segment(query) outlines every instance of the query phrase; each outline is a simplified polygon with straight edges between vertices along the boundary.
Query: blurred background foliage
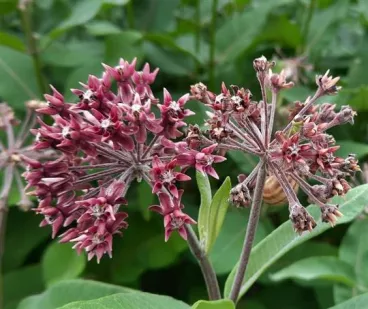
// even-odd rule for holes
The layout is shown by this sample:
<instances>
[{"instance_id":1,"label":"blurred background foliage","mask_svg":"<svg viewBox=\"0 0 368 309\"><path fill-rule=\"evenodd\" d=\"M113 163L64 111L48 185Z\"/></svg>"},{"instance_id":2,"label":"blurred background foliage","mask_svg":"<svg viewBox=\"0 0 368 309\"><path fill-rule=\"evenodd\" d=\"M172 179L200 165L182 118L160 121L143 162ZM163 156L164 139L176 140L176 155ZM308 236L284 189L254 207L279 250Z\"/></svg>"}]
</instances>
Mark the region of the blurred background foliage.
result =
<instances>
[{"instance_id":1,"label":"blurred background foliage","mask_svg":"<svg viewBox=\"0 0 368 309\"><path fill-rule=\"evenodd\" d=\"M249 88L257 101L260 97L252 64L253 59L262 55L277 60L277 70L285 68L290 78L297 82L297 86L289 91L282 92L278 103L279 127L287 121L287 106L295 100L303 100L315 90L314 77L330 68L333 76L340 75L343 89L339 95L326 98L339 106L348 104L358 111L356 125L339 127L333 132L337 141L341 144L340 154L356 153L362 163L368 153L367 119L368 115L368 32L368 2L363 0L132 0L0 0L0 99L9 103L15 109L20 120L24 115L24 101L42 97L42 93L49 92L48 84L52 84L65 95L68 100L76 101L69 89L78 87L78 81L86 82L89 73L100 76L102 70L101 63L116 66L120 57L129 60L138 57L139 66L148 61L153 68L160 67L160 72L153 89L157 97L162 98L162 88L166 86L175 98L189 91L189 85L199 81L208 84L210 91L219 92L221 81ZM31 212L24 212L15 207L10 208L6 233L3 272L5 308L33 308L29 298L18 305L26 297L38 293L63 280L81 277L172 296L190 303L207 296L199 269L183 241L176 234L168 243L164 243L162 218L147 211L147 207L155 200L146 184L139 184L134 191L129 192L129 228L121 239L115 239L113 259L104 258L99 266L95 261L87 263L84 255L78 256L66 245L61 245L50 239L50 229L38 227L40 219ZM250 309L277 308L327 308L352 296L368 291L368 269L360 264L368 261L368 219L363 215L350 225L341 225L292 250L274 264L256 283L239 306ZM219 237L211 254L211 259L223 284L239 255L249 212L230 209ZM252 157L234 152L219 168L220 181L210 181L214 188L218 188L226 176L230 176L234 184L239 173L248 173L256 163ZM256 237L258 242L288 218L287 207L265 207ZM185 204L188 213L196 219L200 195L194 181L185 184ZM197 113L190 121L194 123L202 123L205 109L195 102L188 102L189 107ZM365 178L359 176L353 183L366 182ZM302 276L309 269L315 276ZM10 201L17 201L18 197L12 196Z\"/></svg>"}]
</instances>

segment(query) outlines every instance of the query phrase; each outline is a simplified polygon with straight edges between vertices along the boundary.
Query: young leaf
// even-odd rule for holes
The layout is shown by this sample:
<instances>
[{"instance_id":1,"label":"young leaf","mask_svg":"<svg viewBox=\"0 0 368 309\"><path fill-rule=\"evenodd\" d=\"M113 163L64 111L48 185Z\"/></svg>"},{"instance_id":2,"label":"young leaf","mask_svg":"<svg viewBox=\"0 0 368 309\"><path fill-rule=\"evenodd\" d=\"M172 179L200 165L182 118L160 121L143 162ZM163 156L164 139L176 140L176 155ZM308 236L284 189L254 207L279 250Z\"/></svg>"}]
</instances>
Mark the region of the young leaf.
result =
<instances>
[{"instance_id":1,"label":"young leaf","mask_svg":"<svg viewBox=\"0 0 368 309\"><path fill-rule=\"evenodd\" d=\"M351 299L336 306L331 307L328 309L365 309L367 308L368 300L368 293L366 293L359 296L357 296Z\"/></svg>"},{"instance_id":2,"label":"young leaf","mask_svg":"<svg viewBox=\"0 0 368 309\"><path fill-rule=\"evenodd\" d=\"M192 309L235 309L235 305L234 304L231 300L221 299L223 300L211 301L207 301L201 300L196 302L192 307Z\"/></svg>"},{"instance_id":3,"label":"young leaf","mask_svg":"<svg viewBox=\"0 0 368 309\"><path fill-rule=\"evenodd\" d=\"M100 298L88 301L81 301L75 302L59 308L66 309L107 309L105 308L114 309L174 309L190 309L190 306L180 301L167 296L156 295L147 293L136 292L132 293L121 293Z\"/></svg>"},{"instance_id":4,"label":"young leaf","mask_svg":"<svg viewBox=\"0 0 368 309\"><path fill-rule=\"evenodd\" d=\"M229 206L229 201L228 201L231 188L231 182L230 177L227 177L221 186L217 191L214 196L211 203L208 221L208 226L207 230L208 236L205 249L206 253L210 251L218 236L225 218L228 206Z\"/></svg>"},{"instance_id":5,"label":"young leaf","mask_svg":"<svg viewBox=\"0 0 368 309\"><path fill-rule=\"evenodd\" d=\"M211 189L208 177L206 174L201 173L197 171L196 174L197 185L200 193L201 200L198 217L198 226L199 236L201 243L205 245L207 243L207 239L208 235L207 232L211 201L212 201L212 196Z\"/></svg>"},{"instance_id":6,"label":"young leaf","mask_svg":"<svg viewBox=\"0 0 368 309\"><path fill-rule=\"evenodd\" d=\"M86 257L84 252L79 255L72 249L70 245L66 244L61 244L57 242L53 242L47 249L43 257L42 263L42 267L44 280L47 286L49 286L55 283L64 279L73 279L78 277L83 271L86 266Z\"/></svg>"},{"instance_id":7,"label":"young leaf","mask_svg":"<svg viewBox=\"0 0 368 309\"><path fill-rule=\"evenodd\" d=\"M309 206L308 210L315 218L319 218L317 227L311 232L305 233L300 236L295 233L290 222L286 222L274 231L253 248L244 281L239 296L240 297L245 293L266 269L291 249L320 234L329 229L330 225L321 222L319 209L315 206ZM334 203L340 204L340 210L344 216L337 221L337 225L352 221L364 208L368 201L368 185L363 185L353 189L343 198L335 198ZM225 298L229 296L237 268L237 264L227 279L224 292Z\"/></svg>"},{"instance_id":8,"label":"young leaf","mask_svg":"<svg viewBox=\"0 0 368 309\"><path fill-rule=\"evenodd\" d=\"M95 299L113 294L122 293L134 292L134 290L115 285L89 280L74 279L76 280L67 280L56 283L39 295L31 296L22 300L17 309L55 309L72 302L78 301Z\"/></svg>"},{"instance_id":9,"label":"young leaf","mask_svg":"<svg viewBox=\"0 0 368 309\"><path fill-rule=\"evenodd\" d=\"M273 281L281 281L287 279L298 279L307 282L317 280L322 280L336 282L345 284L347 286L353 287L355 284L355 277L352 266L347 263L342 261L335 257L325 256L320 256L318 257L312 257L300 260L277 272L270 276Z\"/></svg>"},{"instance_id":10,"label":"young leaf","mask_svg":"<svg viewBox=\"0 0 368 309\"><path fill-rule=\"evenodd\" d=\"M339 249L339 259L347 263L353 268L356 279L356 286L348 287L341 285L334 285L334 299L336 304L340 303L349 299L356 295L367 292L368 288L368 271L366 267L368 260L368 219L359 221L355 221L349 228L343 239Z\"/></svg>"}]
</instances>

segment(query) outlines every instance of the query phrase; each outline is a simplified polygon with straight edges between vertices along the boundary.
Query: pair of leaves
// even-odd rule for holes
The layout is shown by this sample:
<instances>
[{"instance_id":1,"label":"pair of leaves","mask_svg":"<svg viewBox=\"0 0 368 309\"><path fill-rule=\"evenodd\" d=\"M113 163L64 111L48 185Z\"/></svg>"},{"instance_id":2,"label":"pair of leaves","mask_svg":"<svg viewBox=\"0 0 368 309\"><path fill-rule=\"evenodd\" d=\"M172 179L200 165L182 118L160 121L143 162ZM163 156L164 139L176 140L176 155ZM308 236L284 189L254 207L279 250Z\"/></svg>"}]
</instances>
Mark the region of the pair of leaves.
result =
<instances>
[{"instance_id":1,"label":"pair of leaves","mask_svg":"<svg viewBox=\"0 0 368 309\"><path fill-rule=\"evenodd\" d=\"M287 252L293 248L318 235L330 228L328 224L323 223L318 219L318 225L312 232L303 234L302 236L298 236L293 230L290 222L286 222L276 229L253 248L244 281L241 287L240 298L245 293L260 276L264 271ZM364 208L368 200L367 195L368 189L368 185L363 185L349 191L345 198L335 198L333 202L340 204L340 209L344 216L339 220L337 224L342 224L352 221ZM229 297L237 268L237 264L226 280L224 296ZM316 220L320 216L318 207L312 205L307 208Z\"/></svg>"},{"instance_id":2,"label":"pair of leaves","mask_svg":"<svg viewBox=\"0 0 368 309\"><path fill-rule=\"evenodd\" d=\"M228 200L231 188L231 182L229 177L226 178L224 182L212 198L210 183L207 175L197 172L196 175L197 182L201 197L201 201L198 219L198 228L200 241L206 253L209 253L216 240L216 239L220 232L227 210L229 204Z\"/></svg>"}]
</instances>

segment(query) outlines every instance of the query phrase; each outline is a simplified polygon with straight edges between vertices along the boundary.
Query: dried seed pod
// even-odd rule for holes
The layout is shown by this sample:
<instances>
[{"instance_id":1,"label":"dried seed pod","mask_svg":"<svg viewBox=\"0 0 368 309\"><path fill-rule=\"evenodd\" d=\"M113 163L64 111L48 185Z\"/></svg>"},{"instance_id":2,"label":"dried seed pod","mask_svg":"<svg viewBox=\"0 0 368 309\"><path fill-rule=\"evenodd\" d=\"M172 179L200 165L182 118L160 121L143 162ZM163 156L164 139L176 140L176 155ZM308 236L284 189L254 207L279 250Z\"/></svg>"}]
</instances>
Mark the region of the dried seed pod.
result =
<instances>
[{"instance_id":1,"label":"dried seed pod","mask_svg":"<svg viewBox=\"0 0 368 309\"><path fill-rule=\"evenodd\" d=\"M269 175L266 179L265 185L263 193L263 198L264 202L270 205L275 206L283 205L288 203L287 197L277 179L274 175ZM288 181L296 194L298 192L299 186L297 182L292 178L288 176L287 175Z\"/></svg>"}]
</instances>

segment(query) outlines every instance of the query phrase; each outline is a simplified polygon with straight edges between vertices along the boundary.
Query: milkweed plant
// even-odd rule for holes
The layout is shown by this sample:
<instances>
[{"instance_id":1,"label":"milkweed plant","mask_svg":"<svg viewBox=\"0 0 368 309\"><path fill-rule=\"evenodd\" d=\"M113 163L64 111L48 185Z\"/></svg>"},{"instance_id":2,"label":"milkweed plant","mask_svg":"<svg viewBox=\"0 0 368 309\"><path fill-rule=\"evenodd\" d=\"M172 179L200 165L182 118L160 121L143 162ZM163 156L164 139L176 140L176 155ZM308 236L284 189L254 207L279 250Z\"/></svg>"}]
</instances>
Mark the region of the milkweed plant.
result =
<instances>
[{"instance_id":1,"label":"milkweed plant","mask_svg":"<svg viewBox=\"0 0 368 309\"><path fill-rule=\"evenodd\" d=\"M126 195L130 187L141 181L147 182L159 203L149 206L150 210L162 216L164 231L163 241L167 241L173 233L178 233L187 243L200 265L211 301L221 299L218 282L204 245L207 239L199 239L193 228L197 222L186 213L182 198L185 193L180 184L191 180L187 173L189 169L195 169L200 176L218 178L216 167L224 161L229 151L240 151L258 157L258 164L248 176L239 172L238 183L230 191L228 202L238 208L251 207L244 243L228 297L236 303L249 259L260 213L263 197L269 183L279 188L278 192L287 200L292 227L298 235L312 231L318 224L298 199L296 187L305 192L311 203L320 207L321 221L334 225L341 215L338 205L331 203L331 197L345 195L351 188L346 178L361 170L353 153L344 159L335 154L339 146L328 132L330 128L348 123L353 124L355 113L349 106L341 106L340 111L331 103L317 104L317 100L325 96L337 94L340 88L337 84L340 77L332 77L328 72L316 77L316 92L303 101L295 101L290 111L287 125L283 128L274 128L279 91L293 87L294 83L286 80L285 72L276 73L272 71L275 63L262 56L254 60L253 65L260 86L261 100L255 101L250 90L238 86L221 84L221 93L213 93L203 82L190 86L189 92L175 99L167 89L163 89L163 100L158 99L151 90L159 71L146 64L139 70L134 59L131 63L121 58L118 65L114 67L103 64L104 71L100 77L89 75L87 83L81 83L81 88L71 89L78 103L68 103L60 92L51 86L52 94L45 94L45 103L30 104L36 109L38 126L34 127L35 117L31 112L17 140L11 130L14 123L13 111L4 104L0 106L1 126L6 132L10 149L0 162L8 175L17 165L24 169L23 174L26 184L21 204L29 206L29 195L37 198L36 214L42 216L41 226L51 226L53 238L57 236L62 243L70 242L78 253L85 251L89 260L96 257L98 263L104 255L113 256L113 241L129 227L129 208L137 206L135 201L127 201ZM202 124L187 125L188 117L194 114L185 104L191 99L205 106L207 117ZM21 147L29 131L36 137L33 146ZM10 178L3 186L2 200L8 194ZM16 181L22 183L17 170Z\"/></svg>"}]
</instances>

